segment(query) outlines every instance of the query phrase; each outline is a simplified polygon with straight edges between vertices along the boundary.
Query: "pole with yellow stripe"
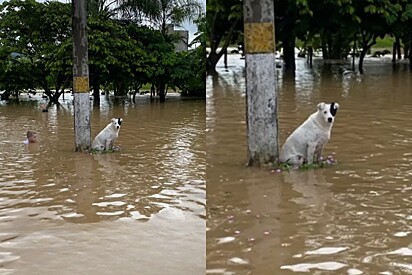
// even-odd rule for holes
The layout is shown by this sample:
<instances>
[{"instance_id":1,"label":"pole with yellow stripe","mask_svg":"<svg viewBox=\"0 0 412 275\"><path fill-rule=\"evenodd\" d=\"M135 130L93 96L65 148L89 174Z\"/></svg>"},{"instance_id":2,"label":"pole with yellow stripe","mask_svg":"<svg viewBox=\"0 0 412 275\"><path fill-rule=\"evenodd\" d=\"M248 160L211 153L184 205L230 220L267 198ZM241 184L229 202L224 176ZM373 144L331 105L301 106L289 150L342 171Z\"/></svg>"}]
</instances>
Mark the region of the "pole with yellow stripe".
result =
<instances>
[{"instance_id":1,"label":"pole with yellow stripe","mask_svg":"<svg viewBox=\"0 0 412 275\"><path fill-rule=\"evenodd\" d=\"M72 0L73 52L73 81L74 103L74 123L75 143L76 151L85 151L91 148L91 138L90 115L91 110L90 106L89 91L89 79L88 56L88 44L86 28L87 24L86 1L82 0Z\"/></svg>"},{"instance_id":2,"label":"pole with yellow stripe","mask_svg":"<svg viewBox=\"0 0 412 275\"><path fill-rule=\"evenodd\" d=\"M277 93L276 86L275 41L274 16L274 0L244 0L244 27L246 74L247 121L248 164L254 166L260 166L277 160L279 152L278 145Z\"/></svg>"}]
</instances>

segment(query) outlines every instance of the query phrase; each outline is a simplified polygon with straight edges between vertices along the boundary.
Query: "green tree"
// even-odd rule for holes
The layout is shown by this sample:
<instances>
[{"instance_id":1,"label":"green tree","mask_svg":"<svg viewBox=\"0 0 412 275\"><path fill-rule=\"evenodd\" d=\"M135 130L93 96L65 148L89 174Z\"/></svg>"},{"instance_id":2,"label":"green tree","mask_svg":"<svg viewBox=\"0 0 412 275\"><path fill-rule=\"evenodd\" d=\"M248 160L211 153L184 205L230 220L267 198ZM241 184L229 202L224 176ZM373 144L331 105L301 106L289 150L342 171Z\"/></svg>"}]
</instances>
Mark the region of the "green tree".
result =
<instances>
[{"instance_id":1,"label":"green tree","mask_svg":"<svg viewBox=\"0 0 412 275\"><path fill-rule=\"evenodd\" d=\"M182 81L179 83L188 83L187 89L181 88L183 95L193 95L202 97L206 97L206 17L204 13L202 16L198 18L195 22L197 24L198 30L194 39L191 46L198 45L195 49L190 51L186 58L190 65L189 72L194 76L189 76L186 81Z\"/></svg>"},{"instance_id":2,"label":"green tree","mask_svg":"<svg viewBox=\"0 0 412 275\"><path fill-rule=\"evenodd\" d=\"M360 19L355 14L355 9L352 4L352 0L336 0L334 1L324 0L320 2L309 1L309 7L313 14L308 25L309 39L318 38L319 40L318 46L322 49L323 59L341 59L346 57L350 51L351 45L355 38L355 34L357 30L356 22Z\"/></svg>"},{"instance_id":3,"label":"green tree","mask_svg":"<svg viewBox=\"0 0 412 275\"><path fill-rule=\"evenodd\" d=\"M275 33L276 37L281 43L283 50L283 57L285 65L284 67L286 72L293 73L295 72L295 56L296 38L301 37L307 33L309 17L313 14L309 7L307 0L291 0L285 1L279 0L275 2L275 23L276 31Z\"/></svg>"},{"instance_id":4,"label":"green tree","mask_svg":"<svg viewBox=\"0 0 412 275\"><path fill-rule=\"evenodd\" d=\"M236 41L243 28L243 1L239 0L208 0L206 8L206 23L207 25L206 38L209 44L210 50L208 54L206 64L207 71L210 75L216 73L216 65L220 59L227 51L228 46Z\"/></svg>"},{"instance_id":5,"label":"green tree","mask_svg":"<svg viewBox=\"0 0 412 275\"><path fill-rule=\"evenodd\" d=\"M89 0L89 5L96 4L94 12L90 11L88 26L90 81L96 99L99 99L99 93L101 86L113 90L116 96L123 96L133 90L135 95L143 85L149 83L156 87L161 100L164 102L168 85L176 87L177 80L187 80L189 84L183 83L178 83L186 94L195 91L199 92L199 81L192 79L201 74L201 61L199 49L183 54L174 53L173 37L146 26L138 26L135 21L113 19L113 10L109 9L108 1ZM19 91L41 87L52 102L57 102L64 89L71 86L72 72L72 54L73 50L71 28L71 6L57 1L43 3L39 3L33 0L12 0L1 5L0 31L0 88L8 91L7 95L18 95Z\"/></svg>"},{"instance_id":6,"label":"green tree","mask_svg":"<svg viewBox=\"0 0 412 275\"><path fill-rule=\"evenodd\" d=\"M125 18L137 22L147 22L159 29L163 38L153 36L159 44L154 50L154 57L157 61L154 65L154 70L151 79L154 86L157 90L161 102L165 101L168 84L172 83L173 68L177 65L178 61L177 55L173 50L174 48L172 43L177 39L174 35L169 35L169 26L181 26L184 21L192 21L200 15L203 8L201 4L196 0L156 0L152 1L122 0L119 9Z\"/></svg>"},{"instance_id":7,"label":"green tree","mask_svg":"<svg viewBox=\"0 0 412 275\"><path fill-rule=\"evenodd\" d=\"M355 3L355 12L359 20L357 36L358 44L361 48L358 66L360 73L363 73L363 62L367 53L376 42L377 37L383 38L389 30L389 26L396 20L397 14L400 11L398 6L393 4L388 0L370 0L368 1L359 1Z\"/></svg>"},{"instance_id":8,"label":"green tree","mask_svg":"<svg viewBox=\"0 0 412 275\"><path fill-rule=\"evenodd\" d=\"M2 61L0 64L0 90L4 90L2 95L2 99L8 99L11 95L17 98L22 90L34 90L33 78L31 74L30 65L30 60L21 55L17 54L2 53L0 47L0 57Z\"/></svg>"},{"instance_id":9,"label":"green tree","mask_svg":"<svg viewBox=\"0 0 412 275\"><path fill-rule=\"evenodd\" d=\"M106 19L100 14L89 17L88 27L89 51L90 82L93 90L93 94L96 101L99 99L101 86L112 87L116 96L122 96L128 93L128 82L132 80L131 64L136 57L136 52L142 52L135 42L128 34L126 30L118 21L111 19Z\"/></svg>"},{"instance_id":10,"label":"green tree","mask_svg":"<svg viewBox=\"0 0 412 275\"><path fill-rule=\"evenodd\" d=\"M133 22L129 21L124 21L127 27L127 31L130 37L136 40L144 55L139 55L139 58L136 58L131 65L132 66L133 80L132 86L133 94L133 101L136 95L144 84L153 84L155 81L155 75L157 58L156 57L157 53L157 49L161 44L166 43L161 35L160 31L153 30L146 26L139 26Z\"/></svg>"},{"instance_id":11,"label":"green tree","mask_svg":"<svg viewBox=\"0 0 412 275\"><path fill-rule=\"evenodd\" d=\"M65 53L69 48L67 46L67 41L71 36L71 32L70 5L58 2L54 2L38 3L33 0L21 1L23 0L13 0L3 3L0 7L1 11L0 28L0 43L2 46L2 51L4 55L17 54L24 57L25 64L31 73L31 79L27 79L26 87L41 87L52 102L57 102L57 100L65 88L69 86L69 81L71 72L70 61L68 57ZM19 66L15 66L8 69L19 69ZM19 74L19 70L14 73Z\"/></svg>"}]
</instances>

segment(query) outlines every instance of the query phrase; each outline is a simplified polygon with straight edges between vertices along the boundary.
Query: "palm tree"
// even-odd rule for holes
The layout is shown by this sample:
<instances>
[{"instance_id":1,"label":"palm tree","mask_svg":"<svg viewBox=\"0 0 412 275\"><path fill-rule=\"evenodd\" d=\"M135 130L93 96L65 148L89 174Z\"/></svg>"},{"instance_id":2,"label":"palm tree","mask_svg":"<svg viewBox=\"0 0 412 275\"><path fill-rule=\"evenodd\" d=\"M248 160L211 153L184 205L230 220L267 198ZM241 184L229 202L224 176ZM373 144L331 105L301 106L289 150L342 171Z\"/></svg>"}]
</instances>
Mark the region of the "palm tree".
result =
<instances>
[{"instance_id":1,"label":"palm tree","mask_svg":"<svg viewBox=\"0 0 412 275\"><path fill-rule=\"evenodd\" d=\"M118 6L117 10L121 13L121 18L128 20L133 21L140 24L148 21L148 18L153 18L156 16L158 8L156 1L148 0L116 0Z\"/></svg>"},{"instance_id":2,"label":"palm tree","mask_svg":"<svg viewBox=\"0 0 412 275\"><path fill-rule=\"evenodd\" d=\"M117 2L117 0L87 0L87 10L89 15L98 16L102 16L107 19L108 19L112 17L117 13L115 13L115 9Z\"/></svg>"},{"instance_id":3,"label":"palm tree","mask_svg":"<svg viewBox=\"0 0 412 275\"><path fill-rule=\"evenodd\" d=\"M202 4L197 0L118 0L119 8L125 17L133 18L138 21L154 25L156 27L165 35L167 32L169 25L182 26L182 23L187 20L191 22L195 19L199 17L203 9Z\"/></svg>"}]
</instances>

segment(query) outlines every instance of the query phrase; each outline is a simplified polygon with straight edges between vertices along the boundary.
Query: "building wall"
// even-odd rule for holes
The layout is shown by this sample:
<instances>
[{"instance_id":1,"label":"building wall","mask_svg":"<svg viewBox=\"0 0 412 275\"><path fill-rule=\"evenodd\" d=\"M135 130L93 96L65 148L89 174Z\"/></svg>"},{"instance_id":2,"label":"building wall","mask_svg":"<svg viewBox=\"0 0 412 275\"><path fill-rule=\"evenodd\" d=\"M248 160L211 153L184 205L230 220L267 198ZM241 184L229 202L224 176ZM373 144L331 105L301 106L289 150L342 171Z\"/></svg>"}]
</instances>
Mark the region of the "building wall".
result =
<instances>
[{"instance_id":1,"label":"building wall","mask_svg":"<svg viewBox=\"0 0 412 275\"><path fill-rule=\"evenodd\" d=\"M169 25L168 28L168 33L171 34L177 34L179 38L177 42L175 44L175 51L178 52L184 51L188 51L188 47L189 33L187 30L175 30L173 25Z\"/></svg>"}]
</instances>

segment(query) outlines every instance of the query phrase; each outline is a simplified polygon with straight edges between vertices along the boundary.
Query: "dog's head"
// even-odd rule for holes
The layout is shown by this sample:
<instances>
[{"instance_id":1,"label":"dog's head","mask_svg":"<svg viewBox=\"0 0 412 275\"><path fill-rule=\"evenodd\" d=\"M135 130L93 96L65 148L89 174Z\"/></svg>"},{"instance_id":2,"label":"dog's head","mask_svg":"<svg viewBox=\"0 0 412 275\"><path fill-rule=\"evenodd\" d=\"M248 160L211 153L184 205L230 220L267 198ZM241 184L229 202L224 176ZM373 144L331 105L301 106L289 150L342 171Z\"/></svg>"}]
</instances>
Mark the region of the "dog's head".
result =
<instances>
[{"instance_id":1,"label":"dog's head","mask_svg":"<svg viewBox=\"0 0 412 275\"><path fill-rule=\"evenodd\" d=\"M339 104L334 102L332 102L329 104L327 104L323 102L322 102L317 105L318 113L318 115L322 117L322 119L325 123L332 124L333 124L337 111L339 108Z\"/></svg>"},{"instance_id":2,"label":"dog's head","mask_svg":"<svg viewBox=\"0 0 412 275\"><path fill-rule=\"evenodd\" d=\"M121 118L112 118L111 122L113 127L116 129L120 129L123 119Z\"/></svg>"}]
</instances>

